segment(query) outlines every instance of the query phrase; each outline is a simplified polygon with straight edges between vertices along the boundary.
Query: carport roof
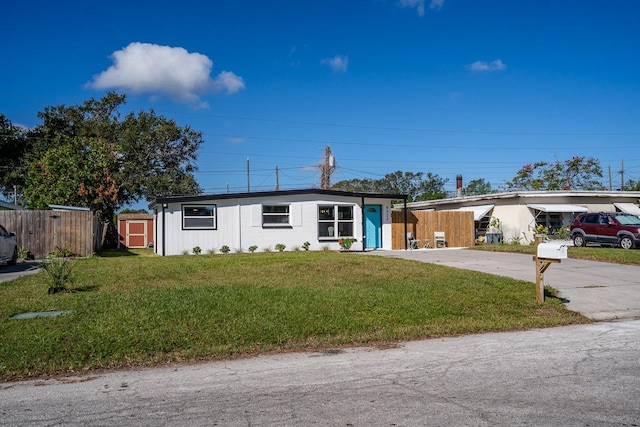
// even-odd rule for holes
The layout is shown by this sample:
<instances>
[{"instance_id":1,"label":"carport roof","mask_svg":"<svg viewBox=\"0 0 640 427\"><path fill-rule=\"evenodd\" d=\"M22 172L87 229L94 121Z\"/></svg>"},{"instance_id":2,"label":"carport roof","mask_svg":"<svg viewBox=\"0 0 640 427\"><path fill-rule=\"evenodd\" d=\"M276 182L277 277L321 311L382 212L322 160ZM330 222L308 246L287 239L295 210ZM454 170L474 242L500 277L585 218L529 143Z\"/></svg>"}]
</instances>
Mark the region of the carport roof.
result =
<instances>
[{"instance_id":1,"label":"carport roof","mask_svg":"<svg viewBox=\"0 0 640 427\"><path fill-rule=\"evenodd\" d=\"M633 203L614 203L614 206L622 211L622 212L627 213L638 216L640 216L640 208L637 204Z\"/></svg>"},{"instance_id":2,"label":"carport roof","mask_svg":"<svg viewBox=\"0 0 640 427\"><path fill-rule=\"evenodd\" d=\"M457 210L464 211L472 211L474 214L474 221L479 221L486 216L489 211L494 208L495 205L491 204L489 205L467 206L462 207Z\"/></svg>"},{"instance_id":3,"label":"carport roof","mask_svg":"<svg viewBox=\"0 0 640 427\"><path fill-rule=\"evenodd\" d=\"M587 208L583 206L574 205L570 204L527 204L527 207L535 209L543 212L566 213L584 212L588 212Z\"/></svg>"}]
</instances>

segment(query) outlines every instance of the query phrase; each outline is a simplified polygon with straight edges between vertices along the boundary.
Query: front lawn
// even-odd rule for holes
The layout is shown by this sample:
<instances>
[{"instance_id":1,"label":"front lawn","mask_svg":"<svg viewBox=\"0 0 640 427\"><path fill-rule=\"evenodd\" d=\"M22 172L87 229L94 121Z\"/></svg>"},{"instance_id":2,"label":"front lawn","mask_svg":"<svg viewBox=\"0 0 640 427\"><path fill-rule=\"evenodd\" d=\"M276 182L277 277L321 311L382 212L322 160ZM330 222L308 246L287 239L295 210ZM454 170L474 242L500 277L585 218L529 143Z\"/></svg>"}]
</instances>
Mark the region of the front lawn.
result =
<instances>
[{"instance_id":1,"label":"front lawn","mask_svg":"<svg viewBox=\"0 0 640 427\"><path fill-rule=\"evenodd\" d=\"M47 295L46 278L43 273L0 284L0 380L10 380L62 373L160 363L242 357L270 352L318 350L332 347L362 345L385 346L399 341L494 331L518 330L588 322L586 318L567 310L557 298L548 298L543 305L536 304L534 284L502 277L412 261L339 252L296 252L158 257L146 251L76 260L74 292ZM53 317L18 320L9 318L16 313L71 309L71 313Z\"/></svg>"}]
</instances>

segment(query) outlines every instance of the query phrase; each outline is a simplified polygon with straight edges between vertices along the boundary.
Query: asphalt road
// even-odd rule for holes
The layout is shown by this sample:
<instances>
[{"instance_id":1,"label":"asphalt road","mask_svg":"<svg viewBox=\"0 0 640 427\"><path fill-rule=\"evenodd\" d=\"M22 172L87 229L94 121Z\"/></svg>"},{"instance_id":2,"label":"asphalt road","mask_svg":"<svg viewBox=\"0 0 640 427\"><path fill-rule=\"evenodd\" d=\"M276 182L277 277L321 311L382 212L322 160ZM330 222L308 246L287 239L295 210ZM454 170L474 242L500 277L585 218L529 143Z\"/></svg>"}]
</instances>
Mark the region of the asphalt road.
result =
<instances>
[{"instance_id":1,"label":"asphalt road","mask_svg":"<svg viewBox=\"0 0 640 427\"><path fill-rule=\"evenodd\" d=\"M636 268L620 274L621 269L593 264L587 272L582 264L569 259L547 271L547 282L569 296L575 307L623 320L519 332L486 334L400 343L396 348L382 349L363 348L330 350L320 353L295 353L238 360L92 373L55 379L0 383L0 424L4 426L248 426L458 426L640 426L640 320L633 318L638 305L608 296L630 297L637 289ZM530 255L512 257L477 251L436 250L377 254L386 256L429 257L428 261L474 270L492 269L494 273L528 280L536 275ZM581 303L591 295L596 301ZM493 261L481 257L492 255Z\"/></svg>"},{"instance_id":2,"label":"asphalt road","mask_svg":"<svg viewBox=\"0 0 640 427\"><path fill-rule=\"evenodd\" d=\"M627 320L511 333L487 334L403 343L396 348L381 350L365 348L268 356L249 359L93 374L76 377L0 384L0 424L6 426L435 426L640 426L640 320Z\"/></svg>"}]
</instances>

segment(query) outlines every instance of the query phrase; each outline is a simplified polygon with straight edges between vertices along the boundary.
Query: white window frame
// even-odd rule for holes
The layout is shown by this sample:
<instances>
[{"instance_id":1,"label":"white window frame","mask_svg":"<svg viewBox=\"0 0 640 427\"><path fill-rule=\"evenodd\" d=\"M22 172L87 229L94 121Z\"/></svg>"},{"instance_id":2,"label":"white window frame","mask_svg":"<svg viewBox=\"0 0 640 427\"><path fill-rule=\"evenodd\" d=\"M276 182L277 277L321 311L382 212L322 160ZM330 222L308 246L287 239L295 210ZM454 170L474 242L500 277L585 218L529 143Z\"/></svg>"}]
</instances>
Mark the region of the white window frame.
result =
<instances>
[{"instance_id":1,"label":"white window frame","mask_svg":"<svg viewBox=\"0 0 640 427\"><path fill-rule=\"evenodd\" d=\"M318 240L337 240L341 238L354 238L355 226L355 205L335 204L322 204L318 206ZM322 219L321 217L323 209L331 209L333 213L333 218L327 219ZM341 219L339 214L341 209L350 209L350 218L345 219ZM343 229L345 224L351 224L351 234L340 234L340 230ZM321 233L325 227L332 228L333 235L326 235L326 233Z\"/></svg>"},{"instance_id":2,"label":"white window frame","mask_svg":"<svg viewBox=\"0 0 640 427\"><path fill-rule=\"evenodd\" d=\"M182 230L217 230L217 206L214 204L190 204L181 206L182 218ZM198 209L202 209L205 208L211 213L208 215L188 215L188 210ZM188 219L199 218L198 225L193 226L187 225ZM210 225L205 224L210 221ZM205 220L209 219L209 221Z\"/></svg>"},{"instance_id":3,"label":"white window frame","mask_svg":"<svg viewBox=\"0 0 640 427\"><path fill-rule=\"evenodd\" d=\"M292 226L291 213L291 204L262 204L262 226L265 228L272 228L285 227L289 228ZM265 212L266 208L286 208L286 212ZM275 218L278 217L286 217L286 222L271 222L267 219L271 218Z\"/></svg>"}]
</instances>

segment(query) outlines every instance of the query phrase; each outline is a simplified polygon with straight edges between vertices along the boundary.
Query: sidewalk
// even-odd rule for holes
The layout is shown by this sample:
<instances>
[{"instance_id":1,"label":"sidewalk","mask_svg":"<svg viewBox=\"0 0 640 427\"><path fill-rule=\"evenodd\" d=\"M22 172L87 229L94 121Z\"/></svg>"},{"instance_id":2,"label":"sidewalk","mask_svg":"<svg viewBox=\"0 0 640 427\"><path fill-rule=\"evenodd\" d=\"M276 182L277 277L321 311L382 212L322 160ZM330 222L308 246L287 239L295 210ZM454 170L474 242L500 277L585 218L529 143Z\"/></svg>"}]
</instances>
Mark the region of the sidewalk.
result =
<instances>
[{"instance_id":1,"label":"sidewalk","mask_svg":"<svg viewBox=\"0 0 640 427\"><path fill-rule=\"evenodd\" d=\"M567 259L558 264L554 264L544 273L545 284L559 290L559 296L567 301L566 305L568 309L578 312L594 320L608 320L640 318L640 267L573 259ZM453 248L449 249L432 249L384 251L380 250L367 253L371 255L395 257L483 272L531 282L535 282L535 264L530 255Z\"/></svg>"}]
</instances>

